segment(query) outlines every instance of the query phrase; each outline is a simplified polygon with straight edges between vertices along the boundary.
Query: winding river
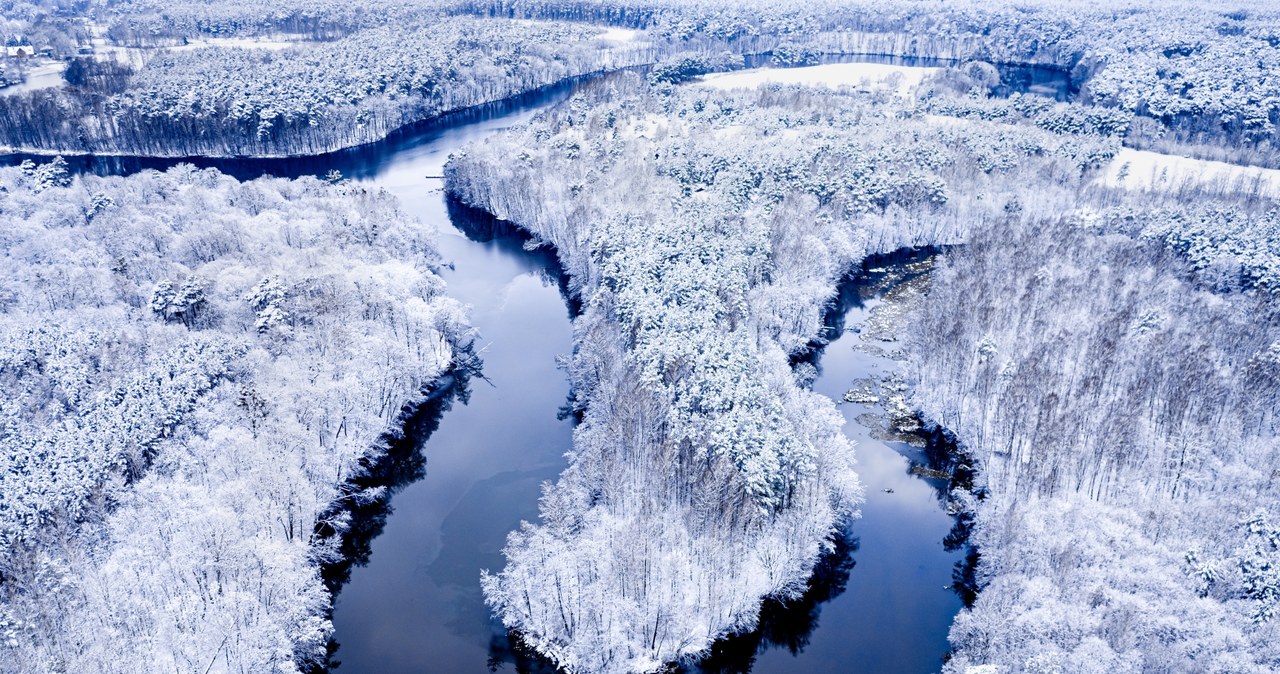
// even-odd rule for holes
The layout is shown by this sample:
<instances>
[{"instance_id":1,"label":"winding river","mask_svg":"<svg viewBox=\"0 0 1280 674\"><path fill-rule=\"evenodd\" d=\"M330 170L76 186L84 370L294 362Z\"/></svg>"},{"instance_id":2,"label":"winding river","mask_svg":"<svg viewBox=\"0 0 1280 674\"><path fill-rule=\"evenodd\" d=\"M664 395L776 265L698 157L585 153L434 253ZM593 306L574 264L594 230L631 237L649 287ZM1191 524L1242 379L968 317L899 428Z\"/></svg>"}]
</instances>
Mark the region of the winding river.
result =
<instances>
[{"instance_id":1,"label":"winding river","mask_svg":"<svg viewBox=\"0 0 1280 674\"><path fill-rule=\"evenodd\" d=\"M471 379L467 403L453 403L430 436L417 439L426 462L425 477L396 492L382 532L371 541L367 566L355 567L336 598L334 614L337 673L483 673L502 665L521 671L549 671L548 665L512 647L502 626L492 618L478 588L478 570L501 568L504 537L523 519L535 519L540 482L555 479L566 465L562 455L571 445L572 421L557 419L569 389L555 357L571 352L571 311L557 283L560 272L552 254L523 249L524 235L467 208L448 204L437 179L449 154L568 96L559 90L541 99L455 124L380 157L373 167L345 166L344 173L397 194L407 212L440 228L439 249L448 266L442 271L453 296L473 306L472 320L478 331L484 379ZM829 671L922 674L937 670L947 649L946 633L962 601L949 587L960 553L944 550L943 541L955 522L940 505L938 486L908 473L911 461L924 462L921 449L876 439L855 418L874 410L868 406L845 403L846 430L858 445L860 472L869 496L840 553L826 560L811 595L789 607L769 606L761 631L724 642L696 671L769 673ZM815 389L839 401L855 380L878 377L894 366L891 360L860 351L861 335L850 330L880 301L879 274L861 274L846 282L829 322L845 326L821 355Z\"/></svg>"},{"instance_id":2,"label":"winding river","mask_svg":"<svg viewBox=\"0 0 1280 674\"><path fill-rule=\"evenodd\" d=\"M580 82L570 82L405 129L381 143L319 157L275 160L78 157L67 159L77 171L119 174L184 162L217 168L236 177L322 175L336 169L348 178L396 194L408 214L438 228L444 275L451 295L472 306L471 317L480 334L476 353L483 362L482 375L440 393L414 423L388 478L393 494L388 507L361 514L353 566L328 571L337 593L333 617L336 629L332 666L342 674L420 672L480 674L498 670L545 671L546 664L512 646L504 629L491 617L479 590L479 570L501 568L504 537L523 519L536 519L540 483L555 479L566 464L562 454L571 447L572 421L559 413L569 390L555 360L571 351L571 309L562 292L559 268L550 252L524 250L525 236L476 212L446 203L439 177L449 154L523 120L571 95ZM939 669L947 650L946 631L962 603L951 577L964 552L943 545L955 522L941 504L946 485L911 474L911 465L929 463L921 448L888 439L857 422L874 409L864 404L842 403L847 432L856 443L867 501L838 552L824 561L804 601L766 606L759 631L724 641L692 672L863 672L921 674ZM883 298L885 275L894 269L865 271L842 285L839 304L830 316L834 338L819 357L816 390L839 401L857 380L880 378L893 367L893 360L873 354L857 328ZM0 161L14 164L26 157L10 156Z\"/></svg>"}]
</instances>

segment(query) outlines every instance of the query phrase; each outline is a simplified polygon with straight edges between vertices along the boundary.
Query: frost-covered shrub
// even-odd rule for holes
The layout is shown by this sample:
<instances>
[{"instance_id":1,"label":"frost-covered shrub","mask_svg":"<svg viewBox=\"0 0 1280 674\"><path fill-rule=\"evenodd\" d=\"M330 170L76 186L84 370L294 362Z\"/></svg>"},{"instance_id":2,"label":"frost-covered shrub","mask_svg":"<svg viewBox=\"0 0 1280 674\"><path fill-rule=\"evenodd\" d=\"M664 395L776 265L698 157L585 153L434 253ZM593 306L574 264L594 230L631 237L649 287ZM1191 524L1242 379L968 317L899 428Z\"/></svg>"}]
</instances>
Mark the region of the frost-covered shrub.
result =
<instances>
[{"instance_id":1,"label":"frost-covered shrub","mask_svg":"<svg viewBox=\"0 0 1280 674\"><path fill-rule=\"evenodd\" d=\"M649 70L647 77L650 82L656 84L678 84L713 71L733 69L742 65L742 58L728 54L710 55L691 52L685 52L668 57L657 63Z\"/></svg>"}]
</instances>

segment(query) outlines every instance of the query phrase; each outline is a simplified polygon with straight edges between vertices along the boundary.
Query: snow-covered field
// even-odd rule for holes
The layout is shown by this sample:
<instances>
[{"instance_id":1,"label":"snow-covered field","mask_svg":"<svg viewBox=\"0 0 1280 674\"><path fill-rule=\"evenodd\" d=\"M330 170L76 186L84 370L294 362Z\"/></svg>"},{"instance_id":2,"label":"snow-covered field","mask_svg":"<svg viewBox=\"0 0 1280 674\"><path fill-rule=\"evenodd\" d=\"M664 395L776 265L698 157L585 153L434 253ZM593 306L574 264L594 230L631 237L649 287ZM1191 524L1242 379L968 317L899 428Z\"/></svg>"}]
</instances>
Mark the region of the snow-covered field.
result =
<instances>
[{"instance_id":1,"label":"snow-covered field","mask_svg":"<svg viewBox=\"0 0 1280 674\"><path fill-rule=\"evenodd\" d=\"M757 88L766 83L795 84L836 88L843 86L893 86L899 94L906 95L927 77L937 73L938 68L917 67L870 63L838 63L794 68L762 68L706 75L701 79L701 84L719 89Z\"/></svg>"},{"instance_id":2,"label":"snow-covered field","mask_svg":"<svg viewBox=\"0 0 1280 674\"><path fill-rule=\"evenodd\" d=\"M52 61L32 68L28 71L26 81L20 84L0 89L0 95L10 95L54 87L61 86L64 82L62 75L66 68L66 64L58 61Z\"/></svg>"},{"instance_id":3,"label":"snow-covered field","mask_svg":"<svg viewBox=\"0 0 1280 674\"><path fill-rule=\"evenodd\" d=\"M631 29L619 28L608 28L596 38L605 41L620 43L635 42L641 31Z\"/></svg>"},{"instance_id":4,"label":"snow-covered field","mask_svg":"<svg viewBox=\"0 0 1280 674\"><path fill-rule=\"evenodd\" d=\"M1280 170L1237 165L1218 161L1202 160L1146 151L1124 148L1111 162L1099 179L1105 185L1137 190L1168 190L1191 185L1215 185L1230 192L1251 192L1256 190L1262 195L1280 197Z\"/></svg>"},{"instance_id":5,"label":"snow-covered field","mask_svg":"<svg viewBox=\"0 0 1280 674\"><path fill-rule=\"evenodd\" d=\"M96 38L92 41L94 48L95 56L110 58L137 66L143 65L148 58L165 51L191 51L213 47L255 49L278 51L304 44L308 40L283 35L270 38L210 38L189 40L187 44L181 45L157 47L131 47L110 45L105 38Z\"/></svg>"}]
</instances>

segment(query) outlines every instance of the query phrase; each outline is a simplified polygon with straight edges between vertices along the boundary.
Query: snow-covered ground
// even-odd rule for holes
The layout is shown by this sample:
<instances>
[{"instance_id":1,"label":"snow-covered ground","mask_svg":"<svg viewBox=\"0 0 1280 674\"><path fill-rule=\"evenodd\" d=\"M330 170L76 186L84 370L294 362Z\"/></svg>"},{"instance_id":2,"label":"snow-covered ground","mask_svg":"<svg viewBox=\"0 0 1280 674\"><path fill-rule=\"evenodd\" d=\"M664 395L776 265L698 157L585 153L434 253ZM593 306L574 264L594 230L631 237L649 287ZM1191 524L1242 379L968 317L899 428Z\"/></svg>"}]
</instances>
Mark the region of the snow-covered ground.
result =
<instances>
[{"instance_id":1,"label":"snow-covered ground","mask_svg":"<svg viewBox=\"0 0 1280 674\"><path fill-rule=\"evenodd\" d=\"M872 63L838 63L792 68L762 68L723 73L714 73L702 77L701 84L720 89L747 88L757 88L766 83L795 84L836 88L843 86L894 86L899 94L906 95L927 77L933 75L938 69L934 68L903 66Z\"/></svg>"},{"instance_id":2,"label":"snow-covered ground","mask_svg":"<svg viewBox=\"0 0 1280 674\"><path fill-rule=\"evenodd\" d=\"M1251 193L1255 191L1264 196L1280 198L1280 169L1269 169L1127 148L1122 148L1097 178L1097 182L1107 186L1135 190L1171 191L1186 186L1209 186L1231 193ZM926 114L925 119L931 123L942 126L959 127L970 125L996 123L940 115Z\"/></svg>"},{"instance_id":3,"label":"snow-covered ground","mask_svg":"<svg viewBox=\"0 0 1280 674\"><path fill-rule=\"evenodd\" d=\"M610 42L621 43L634 42L640 34L639 30L619 28L614 28L609 28L596 37L597 39Z\"/></svg>"},{"instance_id":4,"label":"snow-covered ground","mask_svg":"<svg viewBox=\"0 0 1280 674\"><path fill-rule=\"evenodd\" d=\"M58 61L50 61L31 68L27 73L26 81L20 84L0 89L0 95L9 95L60 86L65 82L62 75L66 68L66 63Z\"/></svg>"},{"instance_id":5,"label":"snow-covered ground","mask_svg":"<svg viewBox=\"0 0 1280 674\"><path fill-rule=\"evenodd\" d=\"M945 115L929 114L924 114L923 117L929 123L941 126L960 127L965 125L974 123L976 120L967 119Z\"/></svg>"},{"instance_id":6,"label":"snow-covered ground","mask_svg":"<svg viewBox=\"0 0 1280 674\"><path fill-rule=\"evenodd\" d=\"M252 49L281 50L296 46L307 40L301 39L237 38L210 38L197 40L189 40L188 44L169 48L175 51L183 51L211 47L235 47Z\"/></svg>"},{"instance_id":7,"label":"snow-covered ground","mask_svg":"<svg viewBox=\"0 0 1280 674\"><path fill-rule=\"evenodd\" d=\"M1108 186L1139 190L1167 190L1186 185L1215 185L1232 192L1251 192L1255 190L1266 196L1280 197L1280 170L1237 165L1223 162L1196 159L1126 148L1121 150L1099 178L1100 182Z\"/></svg>"},{"instance_id":8,"label":"snow-covered ground","mask_svg":"<svg viewBox=\"0 0 1280 674\"><path fill-rule=\"evenodd\" d=\"M281 35L268 38L238 37L193 39L182 45L155 47L128 47L109 44L105 38L96 38L92 41L95 56L99 58L112 58L118 61L136 66L142 66L148 58L164 51L190 51L214 47L254 49L277 51L301 45L309 41L298 36Z\"/></svg>"},{"instance_id":9,"label":"snow-covered ground","mask_svg":"<svg viewBox=\"0 0 1280 674\"><path fill-rule=\"evenodd\" d=\"M655 139L660 132L666 132L670 130L672 123L670 118L655 114L645 114L628 121L619 127L620 134L625 138L641 138Z\"/></svg>"}]
</instances>

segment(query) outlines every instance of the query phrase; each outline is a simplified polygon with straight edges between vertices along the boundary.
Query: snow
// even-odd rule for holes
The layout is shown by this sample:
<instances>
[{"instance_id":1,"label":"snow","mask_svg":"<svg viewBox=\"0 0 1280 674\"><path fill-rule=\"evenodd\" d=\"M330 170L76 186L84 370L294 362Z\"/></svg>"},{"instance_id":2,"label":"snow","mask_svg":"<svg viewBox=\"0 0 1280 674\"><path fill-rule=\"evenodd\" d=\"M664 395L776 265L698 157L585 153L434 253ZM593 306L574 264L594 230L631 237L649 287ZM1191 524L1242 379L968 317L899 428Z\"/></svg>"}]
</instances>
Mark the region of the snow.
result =
<instances>
[{"instance_id":1,"label":"snow","mask_svg":"<svg viewBox=\"0 0 1280 674\"><path fill-rule=\"evenodd\" d=\"M640 116L620 126L619 131L624 138L644 138L653 139L659 132L670 128L671 120L663 116L651 113Z\"/></svg>"},{"instance_id":2,"label":"snow","mask_svg":"<svg viewBox=\"0 0 1280 674\"><path fill-rule=\"evenodd\" d=\"M716 129L714 132L716 138L725 140L730 139L737 139L748 135L753 129L749 125L741 124L736 124Z\"/></svg>"},{"instance_id":3,"label":"snow","mask_svg":"<svg viewBox=\"0 0 1280 674\"><path fill-rule=\"evenodd\" d=\"M972 124L979 120L966 119L947 115L929 114L923 115L924 120L933 125L948 127L961 127Z\"/></svg>"},{"instance_id":4,"label":"snow","mask_svg":"<svg viewBox=\"0 0 1280 674\"><path fill-rule=\"evenodd\" d=\"M896 78L897 94L906 95L927 77L936 73L940 69L871 63L840 63L792 68L763 68L705 75L700 84L719 89L750 88L755 89L766 83L791 84L831 87L892 84Z\"/></svg>"},{"instance_id":5,"label":"snow","mask_svg":"<svg viewBox=\"0 0 1280 674\"><path fill-rule=\"evenodd\" d=\"M259 49L275 51L287 49L301 44L306 40L298 39L232 38L210 38L197 40L191 40L185 45L168 48L175 51L184 51L212 47Z\"/></svg>"},{"instance_id":6,"label":"snow","mask_svg":"<svg viewBox=\"0 0 1280 674\"><path fill-rule=\"evenodd\" d=\"M640 34L640 31L632 29L616 28L609 28L597 36L598 40L620 43L635 42Z\"/></svg>"},{"instance_id":7,"label":"snow","mask_svg":"<svg viewBox=\"0 0 1280 674\"><path fill-rule=\"evenodd\" d=\"M1134 190L1170 190L1186 185L1207 185L1214 184L1235 192L1248 192L1257 189L1262 195L1280 197L1280 170L1245 166L1216 161L1202 160L1154 152L1123 148L1098 179L1102 184Z\"/></svg>"},{"instance_id":8,"label":"snow","mask_svg":"<svg viewBox=\"0 0 1280 674\"><path fill-rule=\"evenodd\" d=\"M95 56L113 58L118 61L140 67L151 57L167 51L174 52L193 51L212 47L254 49L277 51L299 46L309 42L299 36L295 39L288 35L278 35L271 38L255 37L237 37L193 39L182 45L150 47L132 47L111 45L104 37L91 40Z\"/></svg>"},{"instance_id":9,"label":"snow","mask_svg":"<svg viewBox=\"0 0 1280 674\"><path fill-rule=\"evenodd\" d=\"M62 75L66 68L65 62L51 61L32 68L28 71L26 82L1 89L0 95L8 95L61 86L64 82Z\"/></svg>"}]
</instances>

